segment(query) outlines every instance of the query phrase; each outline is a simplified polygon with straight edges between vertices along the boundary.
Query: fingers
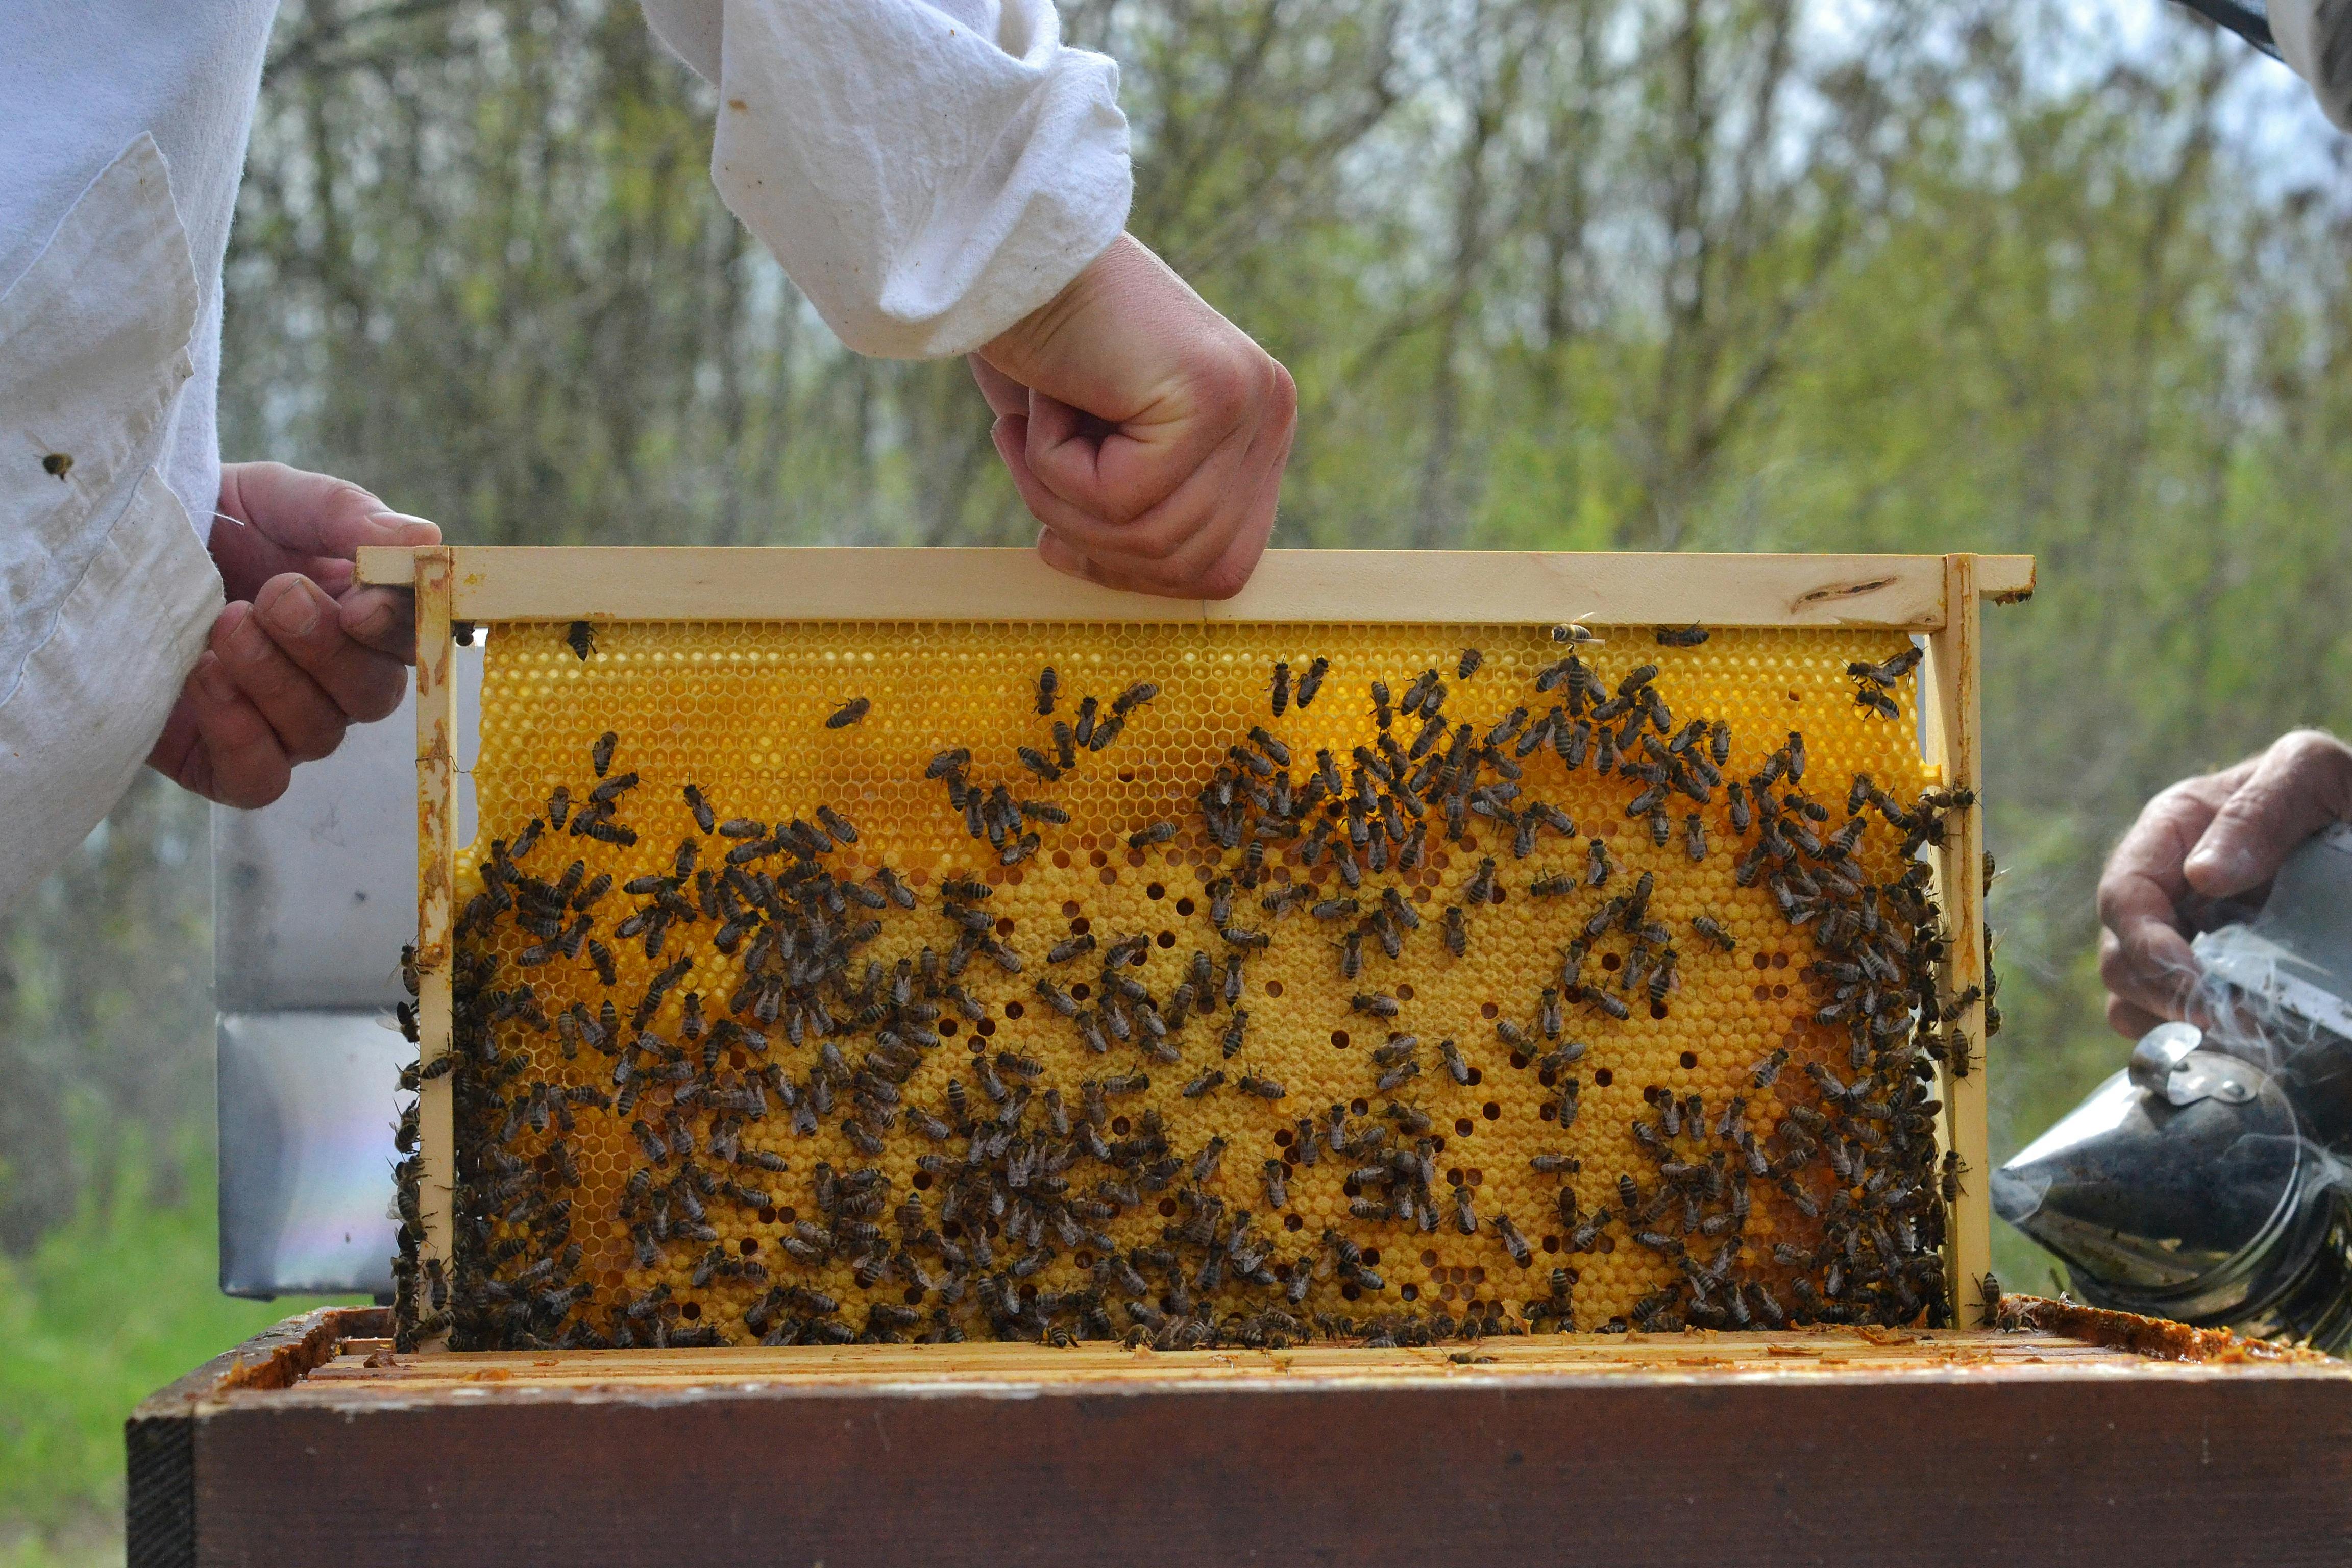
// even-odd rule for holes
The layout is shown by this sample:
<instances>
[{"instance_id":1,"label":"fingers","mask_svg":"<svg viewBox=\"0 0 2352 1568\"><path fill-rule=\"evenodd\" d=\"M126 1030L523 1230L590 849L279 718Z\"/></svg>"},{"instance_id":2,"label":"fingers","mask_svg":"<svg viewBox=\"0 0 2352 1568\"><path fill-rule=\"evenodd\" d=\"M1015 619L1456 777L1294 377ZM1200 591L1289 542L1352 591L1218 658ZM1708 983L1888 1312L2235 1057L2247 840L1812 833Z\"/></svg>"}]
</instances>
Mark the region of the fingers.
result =
<instances>
[{"instance_id":1,"label":"fingers","mask_svg":"<svg viewBox=\"0 0 2352 1568\"><path fill-rule=\"evenodd\" d=\"M439 530L431 522L393 512L370 492L348 481L270 462L225 465L219 507L209 542L231 600L250 599L264 581L289 571L301 571L333 594L350 587L357 548L372 544L426 544L439 542Z\"/></svg>"},{"instance_id":2,"label":"fingers","mask_svg":"<svg viewBox=\"0 0 2352 1568\"><path fill-rule=\"evenodd\" d=\"M2298 731L2280 738L2253 763L2251 773L2223 802L2184 861L2184 877L2199 892L2212 898L2226 898L2253 889L2270 879L2291 851L2330 822L2352 817L2352 748L2318 731Z\"/></svg>"},{"instance_id":3,"label":"fingers","mask_svg":"<svg viewBox=\"0 0 2352 1568\"><path fill-rule=\"evenodd\" d=\"M285 574L264 584L253 602L230 604L216 618L209 642L149 757L150 764L196 794L244 809L265 805L285 792L294 764L327 756L339 745L349 722L380 720L398 707L407 679L402 660L352 636L345 626L346 607L300 574Z\"/></svg>"},{"instance_id":4,"label":"fingers","mask_svg":"<svg viewBox=\"0 0 2352 1568\"><path fill-rule=\"evenodd\" d=\"M215 624L210 646L237 689L267 721L287 760L297 763L325 757L339 744L347 721L338 703L278 644L251 605L231 604Z\"/></svg>"},{"instance_id":5,"label":"fingers","mask_svg":"<svg viewBox=\"0 0 2352 1568\"><path fill-rule=\"evenodd\" d=\"M1055 568L1115 588L1213 599L1230 598L1245 585L1269 542L1281 475L1277 465L1260 477L1258 492L1235 510L1242 522L1234 529L1203 531L1174 559L1140 569L1118 555L1097 561L1052 528L1042 529L1037 544L1041 557Z\"/></svg>"},{"instance_id":6,"label":"fingers","mask_svg":"<svg viewBox=\"0 0 2352 1568\"><path fill-rule=\"evenodd\" d=\"M1108 586L1185 597L1228 598L1244 585L1272 532L1279 488L1294 430L1295 394L1286 373L1268 360L1270 409L1281 417L1257 421L1245 440L1223 443L1181 479L1177 489L1154 507L1123 522L1110 521L1055 489L1036 468L1037 454L1086 439L1072 432L1073 419L1042 395L1034 396L1031 418L1000 420L995 435L1000 454L1031 512L1067 547L1052 557L1057 564L1082 557L1088 564L1087 576ZM1124 437L1114 436L1099 443L1106 448Z\"/></svg>"},{"instance_id":7,"label":"fingers","mask_svg":"<svg viewBox=\"0 0 2352 1568\"><path fill-rule=\"evenodd\" d=\"M343 606L302 575L289 574L268 582L254 602L254 614L270 640L330 699L345 721L369 722L385 717L398 706L407 680L404 662L350 636L346 628Z\"/></svg>"},{"instance_id":8,"label":"fingers","mask_svg":"<svg viewBox=\"0 0 2352 1568\"><path fill-rule=\"evenodd\" d=\"M345 636L405 667L415 662L415 600L411 591L390 588L353 588L341 595L336 603Z\"/></svg>"},{"instance_id":9,"label":"fingers","mask_svg":"<svg viewBox=\"0 0 2352 1568\"><path fill-rule=\"evenodd\" d=\"M2103 928L2099 972L2113 999L2132 1012L2130 1017L2181 1018L2187 992L2200 970L2186 939L2188 925L2179 907L2189 889L2181 869L2188 854L2247 769L2242 764L2229 773L2184 781L2154 797L2112 854L2097 889L2097 910Z\"/></svg>"},{"instance_id":10,"label":"fingers","mask_svg":"<svg viewBox=\"0 0 2352 1568\"><path fill-rule=\"evenodd\" d=\"M149 760L151 765L194 793L233 807L250 809L268 805L285 792L292 766L272 726L240 688L217 652L209 649L201 655Z\"/></svg>"},{"instance_id":11,"label":"fingers","mask_svg":"<svg viewBox=\"0 0 2352 1568\"><path fill-rule=\"evenodd\" d=\"M2157 1022L2189 1016L2189 997L2200 968L2186 938L2168 924L2154 922L2136 925L2125 931L2106 931L2101 934L2099 972L2108 993L2108 1019L2119 1030L2136 1038Z\"/></svg>"},{"instance_id":12,"label":"fingers","mask_svg":"<svg viewBox=\"0 0 2352 1568\"><path fill-rule=\"evenodd\" d=\"M1168 552L1191 525L1230 510L1212 504L1185 510L1169 504L1199 476L1213 473L1229 482L1252 461L1286 452L1296 398L1286 371L1217 318L1209 342L1188 348L1165 393L1147 412L1113 424L1044 393L1032 394L1024 453L1030 469L1052 494L1105 531L1116 531L1120 550L1144 559Z\"/></svg>"},{"instance_id":13,"label":"fingers","mask_svg":"<svg viewBox=\"0 0 2352 1568\"><path fill-rule=\"evenodd\" d=\"M1265 547L1295 427L1297 392L1287 372L1133 239L1122 238L1055 300L973 356L973 374L997 418L994 442L1026 506L1051 534L1040 546L1050 564L1117 587L1185 597L1226 597L1239 590Z\"/></svg>"}]
</instances>

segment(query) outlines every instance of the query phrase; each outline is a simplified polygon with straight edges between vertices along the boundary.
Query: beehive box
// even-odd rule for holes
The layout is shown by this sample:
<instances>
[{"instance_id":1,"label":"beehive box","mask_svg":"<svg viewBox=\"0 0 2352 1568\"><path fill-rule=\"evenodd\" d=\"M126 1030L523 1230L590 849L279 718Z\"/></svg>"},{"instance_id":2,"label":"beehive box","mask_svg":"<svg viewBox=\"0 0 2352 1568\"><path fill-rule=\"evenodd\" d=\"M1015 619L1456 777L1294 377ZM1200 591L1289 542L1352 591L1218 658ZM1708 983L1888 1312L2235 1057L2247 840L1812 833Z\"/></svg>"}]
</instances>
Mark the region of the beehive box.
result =
<instances>
[{"instance_id":1,"label":"beehive box","mask_svg":"<svg viewBox=\"0 0 2352 1568\"><path fill-rule=\"evenodd\" d=\"M2031 563L2015 558L1273 554L1244 596L1218 605L1137 599L1051 576L1024 552L499 550L371 554L362 574L418 587L424 895L415 959L422 1067L402 1266L403 1340L481 1350L984 1339L1255 1346L1326 1338L1405 1345L1479 1334L1973 1322L1987 1250L1980 1053L1984 1025L1975 680L1979 599L2028 591ZM452 842L451 625L488 632L473 845Z\"/></svg>"}]
</instances>

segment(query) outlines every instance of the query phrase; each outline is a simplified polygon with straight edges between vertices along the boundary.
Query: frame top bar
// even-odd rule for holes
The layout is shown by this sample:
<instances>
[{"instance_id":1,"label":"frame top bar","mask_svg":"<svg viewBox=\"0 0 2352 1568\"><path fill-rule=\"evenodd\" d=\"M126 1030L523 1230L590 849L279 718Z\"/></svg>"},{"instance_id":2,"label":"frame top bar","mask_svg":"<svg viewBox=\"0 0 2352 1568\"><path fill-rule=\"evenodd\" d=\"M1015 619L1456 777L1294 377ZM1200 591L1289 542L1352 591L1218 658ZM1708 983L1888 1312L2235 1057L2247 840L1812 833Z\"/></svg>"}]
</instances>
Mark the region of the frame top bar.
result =
<instances>
[{"instance_id":1,"label":"frame top bar","mask_svg":"<svg viewBox=\"0 0 2352 1568\"><path fill-rule=\"evenodd\" d=\"M835 620L1532 623L1735 626L1862 626L1932 633L1947 624L1945 555L1757 554L1284 550L1269 551L1245 590L1228 601L1174 599L1110 590L1054 572L1030 550L880 547L531 547L455 546L453 616L465 620ZM2031 555L1976 556L1979 592L2001 602L2031 595L2035 574ZM411 585L415 554L403 547L362 547L358 577L370 585Z\"/></svg>"}]
</instances>

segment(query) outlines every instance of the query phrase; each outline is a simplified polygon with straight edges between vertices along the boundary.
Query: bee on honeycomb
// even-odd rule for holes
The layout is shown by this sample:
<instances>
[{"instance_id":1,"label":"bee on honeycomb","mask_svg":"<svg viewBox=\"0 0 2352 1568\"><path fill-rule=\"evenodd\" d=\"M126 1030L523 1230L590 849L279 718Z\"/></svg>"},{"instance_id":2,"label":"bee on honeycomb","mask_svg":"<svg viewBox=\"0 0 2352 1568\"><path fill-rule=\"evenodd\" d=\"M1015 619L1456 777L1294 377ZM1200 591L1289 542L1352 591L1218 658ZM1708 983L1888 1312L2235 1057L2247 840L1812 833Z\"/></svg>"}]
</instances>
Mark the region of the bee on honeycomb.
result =
<instances>
[{"instance_id":1,"label":"bee on honeycomb","mask_svg":"<svg viewBox=\"0 0 2352 1568\"><path fill-rule=\"evenodd\" d=\"M1946 936L1919 852L1969 800L1925 792L1910 641L1889 632L1660 628L1656 637L1561 637L1545 626L610 622L583 644L563 622L489 626L475 790L485 837L460 857L454 1027L458 1184L453 1270L426 1287L405 1209L399 1311L410 1335L447 1323L459 1348L1094 1338L1176 1349L1338 1336L1381 1345L1486 1333L1948 1321L1935 1085L1962 1006L1943 986Z\"/></svg>"}]
</instances>

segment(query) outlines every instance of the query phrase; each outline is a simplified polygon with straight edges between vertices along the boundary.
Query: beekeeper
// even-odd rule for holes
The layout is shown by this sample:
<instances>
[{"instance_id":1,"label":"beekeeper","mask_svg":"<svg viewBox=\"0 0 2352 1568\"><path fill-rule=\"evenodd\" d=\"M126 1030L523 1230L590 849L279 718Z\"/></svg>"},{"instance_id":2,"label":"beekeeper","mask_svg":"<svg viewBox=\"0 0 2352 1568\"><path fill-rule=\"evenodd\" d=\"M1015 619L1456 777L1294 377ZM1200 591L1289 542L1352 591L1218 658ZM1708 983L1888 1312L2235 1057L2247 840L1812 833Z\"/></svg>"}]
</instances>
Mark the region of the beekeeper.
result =
<instances>
[{"instance_id":1,"label":"beekeeper","mask_svg":"<svg viewBox=\"0 0 2352 1568\"><path fill-rule=\"evenodd\" d=\"M54 868L113 805L142 761L212 800L254 807L283 792L292 765L331 752L348 726L396 707L414 639L406 597L352 582L359 545L434 542L439 531L348 482L268 463L222 464L215 432L223 258L277 0L36 0L13 11L0 61L0 908ZM1124 231L1132 178L1113 61L1062 44L1050 0L643 0L653 31L720 92L712 174L721 195L853 351L892 358L969 355L1013 481L1044 528L1037 549L1053 566L1117 586L1213 597L1236 592L1264 550L1293 432L1296 394L1286 371Z\"/></svg>"}]
</instances>

